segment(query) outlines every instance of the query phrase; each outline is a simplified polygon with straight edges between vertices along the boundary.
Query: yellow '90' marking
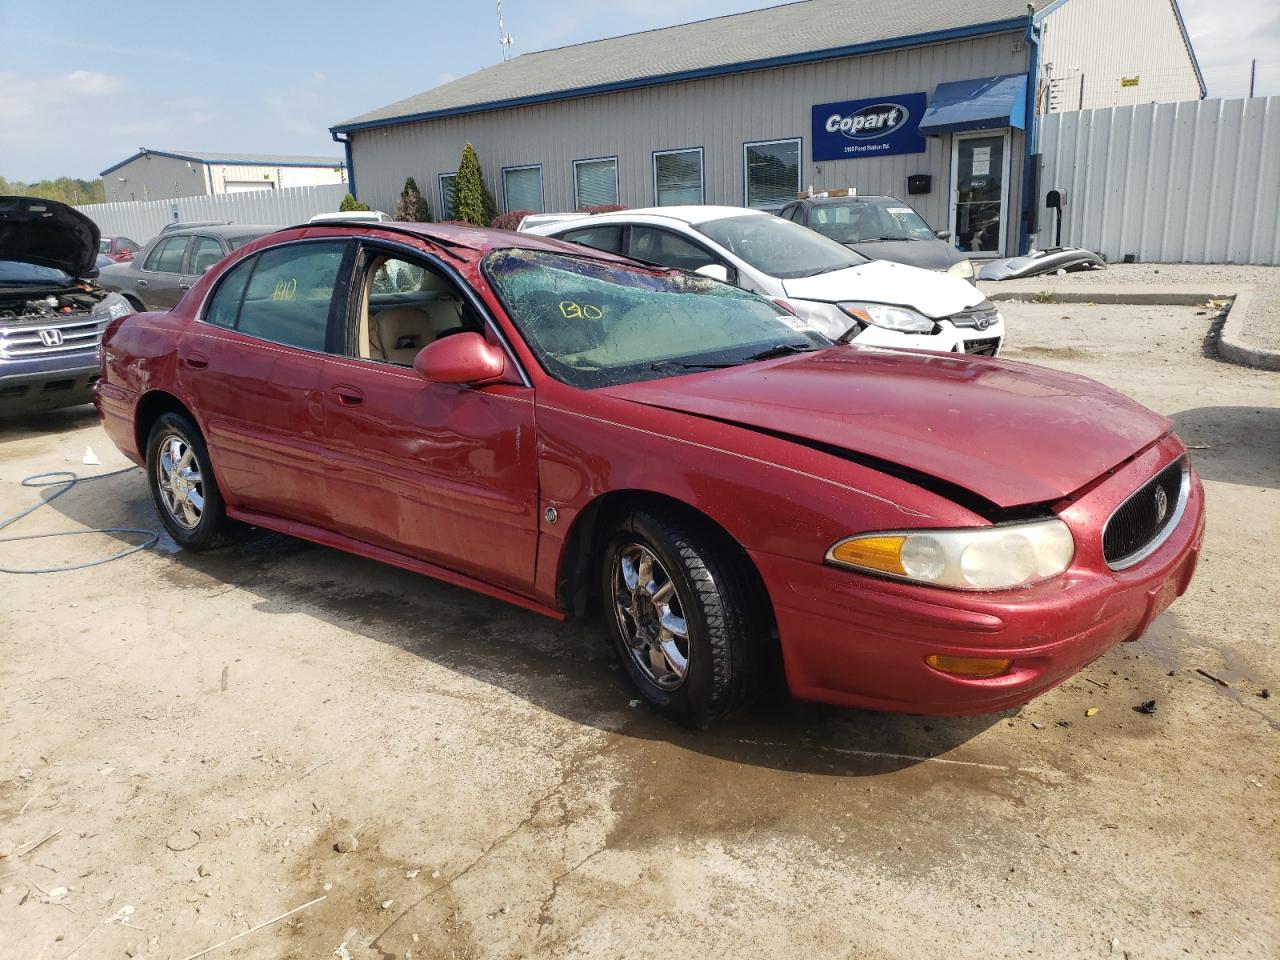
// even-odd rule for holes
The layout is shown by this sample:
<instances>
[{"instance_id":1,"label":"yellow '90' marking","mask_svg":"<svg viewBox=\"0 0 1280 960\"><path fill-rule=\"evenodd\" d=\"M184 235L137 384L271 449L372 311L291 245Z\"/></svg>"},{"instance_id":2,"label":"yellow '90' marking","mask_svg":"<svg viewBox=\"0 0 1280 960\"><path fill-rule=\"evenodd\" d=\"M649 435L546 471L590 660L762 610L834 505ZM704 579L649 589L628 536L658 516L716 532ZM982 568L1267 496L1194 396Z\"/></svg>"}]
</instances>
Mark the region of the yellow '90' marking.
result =
<instances>
[{"instance_id":1,"label":"yellow '90' marking","mask_svg":"<svg viewBox=\"0 0 1280 960\"><path fill-rule=\"evenodd\" d=\"M600 320L603 316L603 309L593 305L580 305L573 301L566 300L559 303L559 310L566 319L575 319L584 318L592 320Z\"/></svg>"}]
</instances>

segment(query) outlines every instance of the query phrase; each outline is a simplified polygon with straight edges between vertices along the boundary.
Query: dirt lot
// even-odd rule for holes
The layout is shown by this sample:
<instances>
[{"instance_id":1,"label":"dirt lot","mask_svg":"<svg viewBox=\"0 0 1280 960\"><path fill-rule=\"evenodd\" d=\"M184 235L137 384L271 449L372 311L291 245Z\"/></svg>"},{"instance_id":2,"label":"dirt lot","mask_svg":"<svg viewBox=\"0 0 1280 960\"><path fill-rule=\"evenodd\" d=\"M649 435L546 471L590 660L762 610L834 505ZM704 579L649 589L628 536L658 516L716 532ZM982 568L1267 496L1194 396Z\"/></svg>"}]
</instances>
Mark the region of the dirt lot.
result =
<instances>
[{"instance_id":1,"label":"dirt lot","mask_svg":"<svg viewBox=\"0 0 1280 960\"><path fill-rule=\"evenodd\" d=\"M562 626L452 587L284 538L263 535L217 555L180 555L170 544L105 567L51 576L0 578L0 854L0 956L25 958L185 958L319 897L326 899L214 952L216 958L725 957L919 958L936 957L1273 957L1280 953L1280 699L1280 663L1274 545L1280 525L1280 376L1228 366L1203 349L1212 319L1192 309L1010 305L1011 357L1090 374L1175 417L1205 478L1210 516L1204 561L1194 586L1139 642L1112 651L1075 679L1016 713L960 720L886 716L792 704L688 734L635 707L595 623ZM48 469L93 472L124 464L83 409L0 427L0 516L35 500L18 479ZM157 524L140 471L81 486L6 533ZM2 545L0 566L55 564L110 553L120 541L90 536ZM102 468L79 464L87 444L103 458ZM354 833L359 846L339 854L333 844ZM1132 708L1155 698L1153 716Z\"/></svg>"}]
</instances>

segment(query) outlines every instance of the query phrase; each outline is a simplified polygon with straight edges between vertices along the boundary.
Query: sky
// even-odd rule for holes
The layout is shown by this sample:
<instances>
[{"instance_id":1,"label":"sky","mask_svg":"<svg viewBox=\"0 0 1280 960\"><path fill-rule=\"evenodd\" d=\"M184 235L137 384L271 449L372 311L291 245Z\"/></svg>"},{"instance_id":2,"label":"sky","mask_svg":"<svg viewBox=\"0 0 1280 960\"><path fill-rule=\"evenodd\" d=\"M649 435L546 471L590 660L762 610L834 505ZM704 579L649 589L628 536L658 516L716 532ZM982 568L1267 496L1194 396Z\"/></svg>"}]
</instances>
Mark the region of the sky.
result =
<instances>
[{"instance_id":1,"label":"sky","mask_svg":"<svg viewBox=\"0 0 1280 960\"><path fill-rule=\"evenodd\" d=\"M144 0L116 4L63 0L54 16L47 0L0 0L0 33L6 53L0 64L0 176L25 182L60 176L90 178L144 146L158 150L342 155L327 131L332 125L497 62L501 57L495 8L488 2L457 3L440 0L309 0L305 3L220 2L194 6ZM771 0L648 0L616 4L593 0L505 0L504 17L516 54L772 5ZM1212 96L1245 96L1251 57L1259 58L1258 95L1280 95L1280 5L1273 0L1180 0Z\"/></svg>"}]
</instances>

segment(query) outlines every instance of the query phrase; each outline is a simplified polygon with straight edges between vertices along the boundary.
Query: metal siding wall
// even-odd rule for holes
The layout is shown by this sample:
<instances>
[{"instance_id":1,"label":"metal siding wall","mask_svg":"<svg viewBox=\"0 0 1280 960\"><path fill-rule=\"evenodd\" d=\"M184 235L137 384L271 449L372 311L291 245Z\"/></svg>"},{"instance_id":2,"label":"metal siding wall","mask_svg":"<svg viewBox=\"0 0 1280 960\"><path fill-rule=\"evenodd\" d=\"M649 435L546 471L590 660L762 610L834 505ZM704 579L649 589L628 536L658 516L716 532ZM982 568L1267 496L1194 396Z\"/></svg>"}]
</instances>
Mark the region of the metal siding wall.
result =
<instances>
[{"instance_id":1,"label":"metal siding wall","mask_svg":"<svg viewBox=\"0 0 1280 960\"><path fill-rule=\"evenodd\" d=\"M185 196L201 195L207 191L204 164L153 155L140 158L104 176L104 189L108 199L127 202L134 198L139 202ZM122 176L127 182L119 182Z\"/></svg>"},{"instance_id":2,"label":"metal siding wall","mask_svg":"<svg viewBox=\"0 0 1280 960\"><path fill-rule=\"evenodd\" d=\"M463 145L469 140L477 150L485 176L501 207L501 167L542 163L547 211L573 210L572 162L576 159L618 155L620 203L632 207L653 205L651 151L702 146L707 203L740 205L744 202L743 143L800 136L803 140L802 187L831 188L850 185L865 193L905 194L908 174L933 173L933 193L910 198L935 229L948 228L950 143L931 137L925 154L824 162L815 167L811 159L811 108L814 104L918 91L930 93L939 82L1026 71L1028 54L1020 32L1000 35L827 62L786 67L458 117L379 128L351 134L355 171L361 199L378 208L391 210L407 176L413 176L424 191L430 186L433 213L439 215L438 174L455 171ZM1020 199L1022 135L1014 131L1009 237L1016 244Z\"/></svg>"},{"instance_id":3,"label":"metal siding wall","mask_svg":"<svg viewBox=\"0 0 1280 960\"><path fill-rule=\"evenodd\" d=\"M1080 75L1085 74L1083 109L1196 99L1201 95L1198 82L1170 0L1072 0L1048 14L1043 29L1042 64L1060 84L1058 94L1061 111L1078 110ZM1139 87L1121 87L1120 78L1139 76Z\"/></svg>"},{"instance_id":4,"label":"metal siding wall","mask_svg":"<svg viewBox=\"0 0 1280 960\"><path fill-rule=\"evenodd\" d=\"M122 235L144 244L157 234L165 225L173 221L173 208L178 208L178 219L185 221L230 221L234 223L288 226L305 222L316 213L336 212L346 191L345 183L315 186L180 198L143 202L124 201L80 206L76 208L95 222L103 235Z\"/></svg>"},{"instance_id":5,"label":"metal siding wall","mask_svg":"<svg viewBox=\"0 0 1280 960\"><path fill-rule=\"evenodd\" d=\"M1117 262L1130 253L1147 262L1280 264L1280 108L1280 97L1152 104L1053 114L1042 118L1041 143L1044 162L1041 193L1059 186L1069 191L1062 243L1094 250ZM1036 246L1043 248L1054 245L1053 215L1044 211Z\"/></svg>"}]
</instances>

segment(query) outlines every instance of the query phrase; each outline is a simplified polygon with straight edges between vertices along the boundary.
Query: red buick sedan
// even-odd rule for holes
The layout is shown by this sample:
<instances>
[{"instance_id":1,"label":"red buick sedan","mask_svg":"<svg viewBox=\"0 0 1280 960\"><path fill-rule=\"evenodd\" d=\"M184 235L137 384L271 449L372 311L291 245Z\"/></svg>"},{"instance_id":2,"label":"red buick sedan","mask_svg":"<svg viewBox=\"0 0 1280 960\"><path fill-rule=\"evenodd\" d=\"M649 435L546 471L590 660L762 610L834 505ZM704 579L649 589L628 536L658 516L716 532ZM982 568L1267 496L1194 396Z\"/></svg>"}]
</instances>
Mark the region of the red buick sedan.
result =
<instances>
[{"instance_id":1,"label":"red buick sedan","mask_svg":"<svg viewBox=\"0 0 1280 960\"><path fill-rule=\"evenodd\" d=\"M640 694L667 716L701 726L783 679L795 697L859 707L932 714L986 713L1018 705L1062 681L1118 642L1135 639L1189 585L1203 532L1202 487L1167 419L1086 378L993 359L862 348L825 340L772 302L724 283L530 235L422 224L347 224L286 229L247 245L201 278L172 312L127 315L106 333L97 406L110 437L145 470L164 526L181 546L197 551L221 544L242 523L265 527L457 583L562 620L600 605L610 638Z\"/></svg>"}]
</instances>

